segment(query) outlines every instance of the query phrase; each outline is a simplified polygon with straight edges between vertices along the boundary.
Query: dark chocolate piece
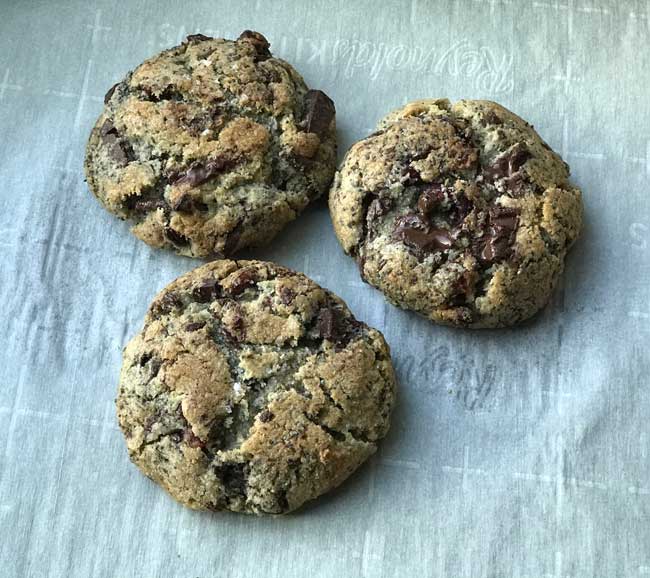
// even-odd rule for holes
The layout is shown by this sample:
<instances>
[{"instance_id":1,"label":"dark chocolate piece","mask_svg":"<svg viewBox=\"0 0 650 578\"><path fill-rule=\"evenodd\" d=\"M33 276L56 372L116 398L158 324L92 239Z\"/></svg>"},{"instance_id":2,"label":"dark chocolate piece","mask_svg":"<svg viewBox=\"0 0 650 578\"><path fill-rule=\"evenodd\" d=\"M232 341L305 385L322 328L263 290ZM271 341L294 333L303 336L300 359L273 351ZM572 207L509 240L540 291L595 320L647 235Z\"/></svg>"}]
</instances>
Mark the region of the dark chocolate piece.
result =
<instances>
[{"instance_id":1,"label":"dark chocolate piece","mask_svg":"<svg viewBox=\"0 0 650 578\"><path fill-rule=\"evenodd\" d=\"M229 289L229 293L233 296L237 296L244 292L248 288L255 285L257 279L255 273L251 271L247 270L243 270L238 276L231 284Z\"/></svg>"},{"instance_id":2,"label":"dark chocolate piece","mask_svg":"<svg viewBox=\"0 0 650 578\"><path fill-rule=\"evenodd\" d=\"M237 39L239 41L244 41L248 42L254 46L257 54L256 62L266 60L272 56L270 50L270 44L266 38L259 32L248 30L244 30Z\"/></svg>"},{"instance_id":3,"label":"dark chocolate piece","mask_svg":"<svg viewBox=\"0 0 650 578\"><path fill-rule=\"evenodd\" d=\"M492 165L484 170L484 176L489 181L493 181L504 178L510 177L519 171L525 162L533 156L524 143L518 143L507 153L498 157Z\"/></svg>"},{"instance_id":4,"label":"dark chocolate piece","mask_svg":"<svg viewBox=\"0 0 650 578\"><path fill-rule=\"evenodd\" d=\"M320 136L325 135L335 114L335 107L333 101L323 92L319 90L309 90L306 95L305 100L305 115L302 125L305 132L315 133Z\"/></svg>"},{"instance_id":5,"label":"dark chocolate piece","mask_svg":"<svg viewBox=\"0 0 650 578\"><path fill-rule=\"evenodd\" d=\"M504 124L502 120L494 111L490 110L484 115L484 119L485 123L483 124L498 125Z\"/></svg>"},{"instance_id":6,"label":"dark chocolate piece","mask_svg":"<svg viewBox=\"0 0 650 578\"><path fill-rule=\"evenodd\" d=\"M207 36L199 33L197 34L192 34L187 36L185 42L188 43L195 43L212 40L213 38L214 37Z\"/></svg>"},{"instance_id":7,"label":"dark chocolate piece","mask_svg":"<svg viewBox=\"0 0 650 578\"><path fill-rule=\"evenodd\" d=\"M425 252L431 252L442 251L453 246L455 239L453 232L445 229L430 227L419 215L413 214L408 214L396 219L393 237L412 247Z\"/></svg>"},{"instance_id":8,"label":"dark chocolate piece","mask_svg":"<svg viewBox=\"0 0 650 578\"><path fill-rule=\"evenodd\" d=\"M115 91L119 85L121 83L116 83L107 91L104 97L104 103L107 105Z\"/></svg>"},{"instance_id":9,"label":"dark chocolate piece","mask_svg":"<svg viewBox=\"0 0 650 578\"><path fill-rule=\"evenodd\" d=\"M490 209L489 216L489 228L485 235L479 258L484 263L491 264L502 260L509 255L512 244L518 224L518 218L519 210L505 207L495 206Z\"/></svg>"},{"instance_id":10,"label":"dark chocolate piece","mask_svg":"<svg viewBox=\"0 0 650 578\"><path fill-rule=\"evenodd\" d=\"M292 303L296 295L295 291L287 287L283 286L280 288L279 295L280 300L284 305L288 305Z\"/></svg>"},{"instance_id":11,"label":"dark chocolate piece","mask_svg":"<svg viewBox=\"0 0 650 578\"><path fill-rule=\"evenodd\" d=\"M192 166L183 173L170 177L170 183L176 186L187 185L191 187L196 187L204 183L223 171L232 164L230 160L223 157L218 157L204 164L196 161Z\"/></svg>"},{"instance_id":12,"label":"dark chocolate piece","mask_svg":"<svg viewBox=\"0 0 650 578\"><path fill-rule=\"evenodd\" d=\"M170 227L166 227L164 230L165 235L174 245L179 246L187 246L190 242L189 238L188 238L179 232Z\"/></svg>"},{"instance_id":13,"label":"dark chocolate piece","mask_svg":"<svg viewBox=\"0 0 650 578\"><path fill-rule=\"evenodd\" d=\"M163 295L163 297L154 303L152 307L152 315L156 318L163 314L168 314L174 309L182 306L183 303L179 295L173 292L168 292Z\"/></svg>"},{"instance_id":14,"label":"dark chocolate piece","mask_svg":"<svg viewBox=\"0 0 650 578\"><path fill-rule=\"evenodd\" d=\"M192 290L192 295L195 300L200 303L207 303L216 299L220 294L220 285L216 279L206 279L199 285Z\"/></svg>"},{"instance_id":15,"label":"dark chocolate piece","mask_svg":"<svg viewBox=\"0 0 650 578\"><path fill-rule=\"evenodd\" d=\"M367 210L366 215L366 222L368 227L378 218L384 215L391 209L392 205L392 200L387 198L374 198L370 203Z\"/></svg>"},{"instance_id":16,"label":"dark chocolate piece","mask_svg":"<svg viewBox=\"0 0 650 578\"><path fill-rule=\"evenodd\" d=\"M332 341L336 341L338 334L337 336L336 318L333 309L328 307L320 311L318 315L317 326L320 337Z\"/></svg>"},{"instance_id":17,"label":"dark chocolate piece","mask_svg":"<svg viewBox=\"0 0 650 578\"><path fill-rule=\"evenodd\" d=\"M103 124L100 130L100 135L102 140L106 146L109 156L120 166L125 166L135 158L131 146L120 138L118 131L112 122L107 119Z\"/></svg>"}]
</instances>

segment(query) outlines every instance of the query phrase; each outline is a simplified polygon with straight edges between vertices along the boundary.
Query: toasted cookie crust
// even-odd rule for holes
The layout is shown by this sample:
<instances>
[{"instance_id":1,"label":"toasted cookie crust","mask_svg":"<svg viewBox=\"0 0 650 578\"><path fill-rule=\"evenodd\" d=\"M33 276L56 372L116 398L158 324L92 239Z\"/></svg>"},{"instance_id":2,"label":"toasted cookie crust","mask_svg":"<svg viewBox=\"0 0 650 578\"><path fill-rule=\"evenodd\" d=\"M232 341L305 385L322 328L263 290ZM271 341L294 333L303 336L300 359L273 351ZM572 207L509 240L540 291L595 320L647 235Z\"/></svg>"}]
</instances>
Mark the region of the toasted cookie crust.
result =
<instances>
[{"instance_id":1,"label":"toasted cookie crust","mask_svg":"<svg viewBox=\"0 0 650 578\"><path fill-rule=\"evenodd\" d=\"M107 92L104 109L90 135L86 151L85 168L89 188L107 210L133 223L133 233L151 246L168 248L184 255L198 257L228 256L243 248L266 243L313 200L327 190L335 170L336 156L335 111L333 102L320 90L308 90L302 78L288 63L271 55L267 40L257 32L245 31L236 41L214 39L200 35L189 36L184 43L147 60Z\"/></svg>"},{"instance_id":2,"label":"toasted cookie crust","mask_svg":"<svg viewBox=\"0 0 650 578\"><path fill-rule=\"evenodd\" d=\"M383 292L394 305L415 311L438 323L476 328L510 326L531 317L546 304L562 272L566 254L580 232L582 217L581 192L568 182L569 168L524 120L494 102L465 100L452 104L446 99L416 101L387 115L379 124L375 133L353 145L336 175L330 192L329 205L335 231L346 253L356 257L363 279Z\"/></svg>"},{"instance_id":3,"label":"toasted cookie crust","mask_svg":"<svg viewBox=\"0 0 650 578\"><path fill-rule=\"evenodd\" d=\"M264 514L284 514L340 484L377 449L377 442L387 433L395 392L395 378L388 347L380 332L356 320L340 299L305 276L268 262L220 260L204 265L175 280L156 297L149 309L142 330L126 345L117 401L118 417L132 461L150 478L164 487L173 497L190 508Z\"/></svg>"}]
</instances>

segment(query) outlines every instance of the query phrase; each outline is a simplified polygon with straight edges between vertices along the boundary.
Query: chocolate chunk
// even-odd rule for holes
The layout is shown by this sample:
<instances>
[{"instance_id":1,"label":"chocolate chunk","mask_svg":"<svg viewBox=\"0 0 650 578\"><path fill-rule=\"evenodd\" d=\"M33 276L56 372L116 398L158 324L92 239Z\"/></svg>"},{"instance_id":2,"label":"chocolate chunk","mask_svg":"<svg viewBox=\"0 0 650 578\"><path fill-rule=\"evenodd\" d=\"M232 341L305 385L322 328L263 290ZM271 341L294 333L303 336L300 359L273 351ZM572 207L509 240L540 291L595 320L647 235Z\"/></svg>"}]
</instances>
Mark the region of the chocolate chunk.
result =
<instances>
[{"instance_id":1,"label":"chocolate chunk","mask_svg":"<svg viewBox=\"0 0 650 578\"><path fill-rule=\"evenodd\" d=\"M279 291L279 296L280 300L284 305L288 305L292 303L296 295L295 291L287 287L282 286Z\"/></svg>"},{"instance_id":2,"label":"chocolate chunk","mask_svg":"<svg viewBox=\"0 0 650 578\"><path fill-rule=\"evenodd\" d=\"M109 153L112 159L120 166L125 166L133 159L133 155L130 148L119 142L115 142L109 149Z\"/></svg>"},{"instance_id":3,"label":"chocolate chunk","mask_svg":"<svg viewBox=\"0 0 650 578\"><path fill-rule=\"evenodd\" d=\"M204 448L206 444L197 436L193 432L190 428L184 430L183 436L183 440L192 448Z\"/></svg>"},{"instance_id":4,"label":"chocolate chunk","mask_svg":"<svg viewBox=\"0 0 650 578\"><path fill-rule=\"evenodd\" d=\"M509 170L510 174L513 174L519 170L527 160L533 157L527 147L523 144L519 143L514 148L509 158Z\"/></svg>"},{"instance_id":5,"label":"chocolate chunk","mask_svg":"<svg viewBox=\"0 0 650 578\"><path fill-rule=\"evenodd\" d=\"M107 105L115 91L119 85L121 83L116 83L107 91L104 97L104 103Z\"/></svg>"},{"instance_id":6,"label":"chocolate chunk","mask_svg":"<svg viewBox=\"0 0 650 578\"><path fill-rule=\"evenodd\" d=\"M385 198L374 198L370 203L367 210L366 215L366 222L368 227L378 218L386 214L391 208L393 203L391 199Z\"/></svg>"},{"instance_id":7,"label":"chocolate chunk","mask_svg":"<svg viewBox=\"0 0 650 578\"><path fill-rule=\"evenodd\" d=\"M183 303L179 295L173 292L167 292L158 300L153 304L151 309L153 317L156 318L163 314L169 314L173 309L181 307Z\"/></svg>"},{"instance_id":8,"label":"chocolate chunk","mask_svg":"<svg viewBox=\"0 0 650 578\"><path fill-rule=\"evenodd\" d=\"M396 219L393 237L416 249L426 252L431 252L442 251L453 246L455 239L453 232L445 229L431 227L418 215L412 214L408 214Z\"/></svg>"},{"instance_id":9,"label":"chocolate chunk","mask_svg":"<svg viewBox=\"0 0 650 578\"><path fill-rule=\"evenodd\" d=\"M516 197L522 196L525 191L526 185L530 183L521 172L519 172L509 177L504 181L507 189L511 196Z\"/></svg>"},{"instance_id":10,"label":"chocolate chunk","mask_svg":"<svg viewBox=\"0 0 650 578\"><path fill-rule=\"evenodd\" d=\"M490 166L484 169L483 174L485 179L489 182L491 182L508 176L508 160L507 156L503 156L496 159L494 163Z\"/></svg>"},{"instance_id":11,"label":"chocolate chunk","mask_svg":"<svg viewBox=\"0 0 650 578\"><path fill-rule=\"evenodd\" d=\"M202 201L192 198L192 196L188 193L178 197L171 207L174 211L178 211L180 213L190 213L195 210L204 212L208 210L208 206Z\"/></svg>"},{"instance_id":12,"label":"chocolate chunk","mask_svg":"<svg viewBox=\"0 0 650 578\"><path fill-rule=\"evenodd\" d=\"M231 328L232 329L229 333L230 337L236 341L242 341L245 335L245 331L244 320L238 310L234 316L232 321Z\"/></svg>"},{"instance_id":13,"label":"chocolate chunk","mask_svg":"<svg viewBox=\"0 0 650 578\"><path fill-rule=\"evenodd\" d=\"M491 226L513 230L517 228L518 220L519 210L514 208L498 206L495 206L491 208L489 213Z\"/></svg>"},{"instance_id":14,"label":"chocolate chunk","mask_svg":"<svg viewBox=\"0 0 650 578\"><path fill-rule=\"evenodd\" d=\"M423 190L418 199L417 206L418 213L424 217L428 217L434 210L434 209L444 201L444 194L442 185L438 184L434 184Z\"/></svg>"},{"instance_id":15,"label":"chocolate chunk","mask_svg":"<svg viewBox=\"0 0 650 578\"><path fill-rule=\"evenodd\" d=\"M193 289L192 294L194 300L200 303L205 303L213 301L219 296L221 288L217 280L215 279L207 279L202 281L202 283Z\"/></svg>"},{"instance_id":16,"label":"chocolate chunk","mask_svg":"<svg viewBox=\"0 0 650 578\"><path fill-rule=\"evenodd\" d=\"M166 227L164 230L165 235L174 245L179 246L185 246L189 244L190 240L185 236L179 232L170 227Z\"/></svg>"},{"instance_id":17,"label":"chocolate chunk","mask_svg":"<svg viewBox=\"0 0 650 578\"><path fill-rule=\"evenodd\" d=\"M231 161L223 157L218 157L204 164L197 162L192 165L183 173L170 177L170 183L176 186L187 185L190 187L195 187L200 185L214 177L232 164Z\"/></svg>"},{"instance_id":18,"label":"chocolate chunk","mask_svg":"<svg viewBox=\"0 0 650 578\"><path fill-rule=\"evenodd\" d=\"M488 238L481 252L480 257L481 261L488 263L493 263L502 260L507 254L509 246L509 242L507 238L488 235Z\"/></svg>"},{"instance_id":19,"label":"chocolate chunk","mask_svg":"<svg viewBox=\"0 0 650 578\"><path fill-rule=\"evenodd\" d=\"M274 414L270 411L266 409L260 413L259 416L260 421L264 423L266 423L270 421L274 418Z\"/></svg>"},{"instance_id":20,"label":"chocolate chunk","mask_svg":"<svg viewBox=\"0 0 650 578\"><path fill-rule=\"evenodd\" d=\"M518 225L518 216L519 212L517 209L495 206L490 209L489 216L489 227L487 232L484 236L483 243L479 258L483 263L491 264L502 260L509 255L511 246L514 239L514 234Z\"/></svg>"},{"instance_id":21,"label":"chocolate chunk","mask_svg":"<svg viewBox=\"0 0 650 578\"><path fill-rule=\"evenodd\" d=\"M254 286L257 280L255 273L251 271L247 270L243 270L232 282L229 289L229 293L234 296L237 296L244 292L248 287Z\"/></svg>"},{"instance_id":22,"label":"chocolate chunk","mask_svg":"<svg viewBox=\"0 0 650 578\"><path fill-rule=\"evenodd\" d=\"M493 181L504 178L510 177L519 171L525 162L533 156L524 143L518 143L511 151L497 158L495 162L489 167L484 170L484 177L489 181Z\"/></svg>"},{"instance_id":23,"label":"chocolate chunk","mask_svg":"<svg viewBox=\"0 0 650 578\"><path fill-rule=\"evenodd\" d=\"M334 312L332 308L321 309L319 313L317 323L318 332L320 337L331 341L335 341L337 337L336 325L336 320Z\"/></svg>"},{"instance_id":24,"label":"chocolate chunk","mask_svg":"<svg viewBox=\"0 0 650 578\"><path fill-rule=\"evenodd\" d=\"M105 120L100 129L100 136L105 137L110 134L117 136L118 132L112 121L109 119Z\"/></svg>"},{"instance_id":25,"label":"chocolate chunk","mask_svg":"<svg viewBox=\"0 0 650 578\"><path fill-rule=\"evenodd\" d=\"M186 332L194 332L199 330L205 326L205 322L195 322L187 324L186 324L184 328Z\"/></svg>"},{"instance_id":26,"label":"chocolate chunk","mask_svg":"<svg viewBox=\"0 0 650 578\"><path fill-rule=\"evenodd\" d=\"M429 226L428 221L424 220L420 215L413 213L409 213L397 218L395 221L396 229L401 228L416 229L422 231L426 231Z\"/></svg>"},{"instance_id":27,"label":"chocolate chunk","mask_svg":"<svg viewBox=\"0 0 650 578\"><path fill-rule=\"evenodd\" d=\"M149 353L145 353L143 354L142 354L139 360L139 365L142 366L146 365L151 359L153 354Z\"/></svg>"},{"instance_id":28,"label":"chocolate chunk","mask_svg":"<svg viewBox=\"0 0 650 578\"><path fill-rule=\"evenodd\" d=\"M225 118L221 109L216 109L211 112L206 112L193 117L188 120L184 120L184 126L189 133L193 136L198 137L205 131L207 130L220 128L225 123Z\"/></svg>"},{"instance_id":29,"label":"chocolate chunk","mask_svg":"<svg viewBox=\"0 0 650 578\"><path fill-rule=\"evenodd\" d=\"M344 346L358 333L363 324L352 318L344 317L339 309L330 304L328 304L321 309L316 319L316 327L317 333L320 338L333 342L337 348Z\"/></svg>"},{"instance_id":30,"label":"chocolate chunk","mask_svg":"<svg viewBox=\"0 0 650 578\"><path fill-rule=\"evenodd\" d=\"M185 42L188 43L195 43L212 40L214 38L209 36L208 36L198 33L198 34L187 35Z\"/></svg>"},{"instance_id":31,"label":"chocolate chunk","mask_svg":"<svg viewBox=\"0 0 650 578\"><path fill-rule=\"evenodd\" d=\"M244 41L248 42L254 46L257 54L256 61L262 61L271 57L270 44L264 36L258 32L249 30L244 30L237 39L239 41Z\"/></svg>"},{"instance_id":32,"label":"chocolate chunk","mask_svg":"<svg viewBox=\"0 0 650 578\"><path fill-rule=\"evenodd\" d=\"M193 208L194 204L192 199L189 194L184 194L179 196L171 206L173 210L181 212L191 212Z\"/></svg>"},{"instance_id":33,"label":"chocolate chunk","mask_svg":"<svg viewBox=\"0 0 650 578\"><path fill-rule=\"evenodd\" d=\"M120 166L124 166L134 159L133 151L129 144L120 139L118 131L111 120L106 120L103 124L100 130L100 135L110 157Z\"/></svg>"},{"instance_id":34,"label":"chocolate chunk","mask_svg":"<svg viewBox=\"0 0 650 578\"><path fill-rule=\"evenodd\" d=\"M335 115L335 107L333 101L323 92L319 90L309 90L306 95L305 100L305 115L302 123L302 127L305 132L314 133L322 137L326 134Z\"/></svg>"},{"instance_id":35,"label":"chocolate chunk","mask_svg":"<svg viewBox=\"0 0 650 578\"><path fill-rule=\"evenodd\" d=\"M499 125L504 124L502 120L494 111L490 110L483 116L484 124L495 125Z\"/></svg>"},{"instance_id":36,"label":"chocolate chunk","mask_svg":"<svg viewBox=\"0 0 650 578\"><path fill-rule=\"evenodd\" d=\"M435 228L425 233L414 229L404 229L398 232L405 243L428 252L439 251L447 249L453 245L454 239L450 232L444 229L439 229Z\"/></svg>"}]
</instances>

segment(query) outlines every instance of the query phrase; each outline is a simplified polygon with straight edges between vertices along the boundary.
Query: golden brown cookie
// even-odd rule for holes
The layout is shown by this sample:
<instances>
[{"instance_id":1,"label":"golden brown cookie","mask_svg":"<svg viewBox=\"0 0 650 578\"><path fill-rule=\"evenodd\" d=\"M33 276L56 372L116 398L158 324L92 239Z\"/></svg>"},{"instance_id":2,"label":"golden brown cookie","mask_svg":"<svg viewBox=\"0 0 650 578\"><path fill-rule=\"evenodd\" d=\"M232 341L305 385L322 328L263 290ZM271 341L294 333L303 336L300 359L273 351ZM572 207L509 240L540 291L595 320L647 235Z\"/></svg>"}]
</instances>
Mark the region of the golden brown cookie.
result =
<instances>
[{"instance_id":1,"label":"golden brown cookie","mask_svg":"<svg viewBox=\"0 0 650 578\"><path fill-rule=\"evenodd\" d=\"M117 402L119 423L125 435L131 459L147 476L164 487L175 499L192 508L263 514L286 513L340 484L375 451L379 440L386 434L395 394L395 378L387 345L380 332L356 320L340 299L305 276L269 262L223 260L211 262L176 279L155 298L146 316L144 326L125 348Z\"/></svg>"},{"instance_id":2,"label":"golden brown cookie","mask_svg":"<svg viewBox=\"0 0 650 578\"><path fill-rule=\"evenodd\" d=\"M417 312L439 323L470 327L497 327L513 325L534 315L547 301L563 270L566 253L580 232L582 216L581 192L570 184L568 166L555 154L528 123L494 102L462 100L454 104L445 99L416 101L386 116L379 124L376 132L355 144L347 154L330 190L329 205L335 231L346 253L356 257L363 279L383 292L393 304Z\"/></svg>"},{"instance_id":3,"label":"golden brown cookie","mask_svg":"<svg viewBox=\"0 0 650 578\"><path fill-rule=\"evenodd\" d=\"M107 210L133 223L132 233L150 245L172 249L184 255L202 257L230 255L240 249L265 243L327 189L334 174L336 158L335 111L333 102L321 91L308 89L300 75L289 64L271 55L267 40L257 32L246 31L235 41L192 35L182 44L147 60L106 93L106 105L88 140L85 167L89 188Z\"/></svg>"}]
</instances>

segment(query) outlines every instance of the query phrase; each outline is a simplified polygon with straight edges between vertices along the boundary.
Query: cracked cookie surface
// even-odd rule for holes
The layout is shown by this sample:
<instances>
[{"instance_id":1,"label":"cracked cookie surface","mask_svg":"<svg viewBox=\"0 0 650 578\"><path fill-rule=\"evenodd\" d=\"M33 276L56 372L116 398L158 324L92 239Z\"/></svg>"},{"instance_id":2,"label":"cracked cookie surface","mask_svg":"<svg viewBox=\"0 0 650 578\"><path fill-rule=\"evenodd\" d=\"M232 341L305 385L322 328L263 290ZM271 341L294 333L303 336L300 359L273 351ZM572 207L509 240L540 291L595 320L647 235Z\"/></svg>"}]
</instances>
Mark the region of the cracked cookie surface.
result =
<instances>
[{"instance_id":1,"label":"cracked cookie surface","mask_svg":"<svg viewBox=\"0 0 650 578\"><path fill-rule=\"evenodd\" d=\"M143 328L125 348L117 401L118 417L132 461L150 478L161 485L178 501L195 509L228 510L259 514L284 514L340 484L376 450L378 441L387 433L395 392L395 379L388 347L381 333L356 320L342 300L305 276L274 264L265 262L220 260L204 265L180 277L158 294L148 310Z\"/></svg>"},{"instance_id":2,"label":"cracked cookie surface","mask_svg":"<svg viewBox=\"0 0 650 578\"><path fill-rule=\"evenodd\" d=\"M90 135L86 151L85 168L89 188L108 211L133 223L132 232L151 246L171 249L181 254L197 257L228 256L243 248L267 243L311 202L327 190L335 170L336 156L335 111L333 102L320 90L309 90L293 66L271 55L268 41L257 32L246 31L235 41L192 35L185 42L146 61L107 92L104 109Z\"/></svg>"},{"instance_id":3,"label":"cracked cookie surface","mask_svg":"<svg viewBox=\"0 0 650 578\"><path fill-rule=\"evenodd\" d=\"M581 192L568 182L569 167L553 152L528 123L495 102L463 100L455 103L444 99L415 101L381 119L375 133L352 145L335 177L329 197L330 212L337 236L345 251L357 260L363 279L383 292L394 305L415 311L438 323L469 327L499 327L513 325L532 316L546 304L562 272L567 251L580 233L582 217Z\"/></svg>"}]
</instances>

